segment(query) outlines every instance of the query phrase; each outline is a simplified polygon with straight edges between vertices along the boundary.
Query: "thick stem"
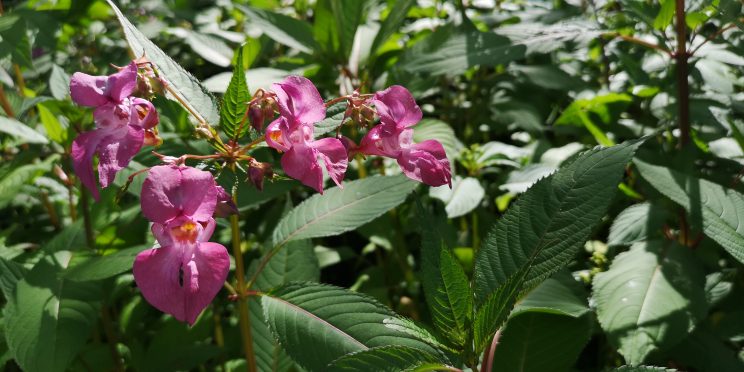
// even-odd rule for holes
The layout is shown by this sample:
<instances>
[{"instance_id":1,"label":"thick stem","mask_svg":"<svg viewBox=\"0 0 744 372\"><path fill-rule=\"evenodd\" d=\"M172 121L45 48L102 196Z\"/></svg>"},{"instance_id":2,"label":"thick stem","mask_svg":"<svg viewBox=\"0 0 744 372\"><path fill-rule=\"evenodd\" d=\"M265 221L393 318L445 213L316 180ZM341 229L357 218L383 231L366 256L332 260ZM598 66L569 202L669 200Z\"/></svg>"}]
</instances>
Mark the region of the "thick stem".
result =
<instances>
[{"instance_id":1,"label":"thick stem","mask_svg":"<svg viewBox=\"0 0 744 372\"><path fill-rule=\"evenodd\" d=\"M488 350L486 355L484 355L484 359L481 368L481 372L488 372L492 371L493 365L493 361L496 349L498 345L501 334L500 328L494 335L490 346Z\"/></svg>"},{"instance_id":2,"label":"thick stem","mask_svg":"<svg viewBox=\"0 0 744 372\"><path fill-rule=\"evenodd\" d=\"M239 225L238 215L233 215L230 217L232 236L232 245L236 268L235 274L237 285L239 317L239 324L245 356L249 372L256 372L256 362L254 353L247 298L245 295L246 291L245 280L245 267L241 247L241 239ZM237 193L235 189L233 192L233 199L237 205Z\"/></svg>"},{"instance_id":3,"label":"thick stem","mask_svg":"<svg viewBox=\"0 0 744 372\"><path fill-rule=\"evenodd\" d=\"M89 208L88 197L88 193L87 189L83 185L81 187L80 203L83 215L86 241L87 245L90 249L94 249L94 237L91 218Z\"/></svg>"},{"instance_id":4,"label":"thick stem","mask_svg":"<svg viewBox=\"0 0 744 372\"><path fill-rule=\"evenodd\" d=\"M684 147L689 142L690 136L689 101L688 64L689 55L686 46L686 34L685 7L684 0L676 0L676 10L675 14L676 18L677 49L675 53L676 65L677 89L678 97L677 101L678 107L678 125L680 132L680 147Z\"/></svg>"},{"instance_id":5,"label":"thick stem","mask_svg":"<svg viewBox=\"0 0 744 372\"><path fill-rule=\"evenodd\" d=\"M43 205L47 211L48 215L49 215L50 221L53 226L55 231L58 231L61 227L58 215L54 206L51 202L46 191L42 190L40 194L40 197Z\"/></svg>"},{"instance_id":6,"label":"thick stem","mask_svg":"<svg viewBox=\"0 0 744 372\"><path fill-rule=\"evenodd\" d=\"M114 371L119 372L124 370L120 355L118 351L117 344L118 343L111 318L108 309L108 307L104 305L101 309L101 312L103 327L107 339L110 353L114 362Z\"/></svg>"},{"instance_id":7,"label":"thick stem","mask_svg":"<svg viewBox=\"0 0 744 372\"><path fill-rule=\"evenodd\" d=\"M22 72L19 65L17 64L13 64L14 74L15 72L16 78L17 86L19 93L22 97L26 97L25 90L26 86L24 77L23 76Z\"/></svg>"},{"instance_id":8,"label":"thick stem","mask_svg":"<svg viewBox=\"0 0 744 372\"><path fill-rule=\"evenodd\" d=\"M8 100L2 84L0 84L0 104L8 117L15 118L15 112L14 112L10 103Z\"/></svg>"}]
</instances>

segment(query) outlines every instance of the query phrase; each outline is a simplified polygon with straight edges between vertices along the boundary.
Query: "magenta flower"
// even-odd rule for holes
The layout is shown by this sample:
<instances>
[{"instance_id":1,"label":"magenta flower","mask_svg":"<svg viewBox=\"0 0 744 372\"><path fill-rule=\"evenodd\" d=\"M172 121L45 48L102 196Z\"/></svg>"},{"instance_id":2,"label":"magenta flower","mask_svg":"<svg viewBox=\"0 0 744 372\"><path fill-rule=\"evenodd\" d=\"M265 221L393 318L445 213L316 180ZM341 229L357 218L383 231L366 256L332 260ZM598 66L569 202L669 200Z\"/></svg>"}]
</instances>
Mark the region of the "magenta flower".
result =
<instances>
[{"instance_id":1,"label":"magenta flower","mask_svg":"<svg viewBox=\"0 0 744 372\"><path fill-rule=\"evenodd\" d=\"M266 129L266 141L269 146L285 153L281 159L282 167L287 175L298 180L321 193L323 192L323 172L319 163L321 159L331 179L340 187L346 170L348 161L346 150L341 141L335 138L326 138L314 140L314 124L325 118L325 106L320 94L310 80L297 76L289 76L283 82L272 85L272 89L275 94L280 113L280 117L271 123Z\"/></svg>"},{"instance_id":2,"label":"magenta flower","mask_svg":"<svg viewBox=\"0 0 744 372\"><path fill-rule=\"evenodd\" d=\"M220 193L211 173L193 168L173 165L153 167L143 185L141 196L141 204L144 215L153 222L152 231L161 246L137 254L133 267L134 278L145 299L156 308L192 325L202 311L212 300L222 287L229 272L230 260L225 247L217 243L208 242L215 228L214 214Z\"/></svg>"},{"instance_id":3,"label":"magenta flower","mask_svg":"<svg viewBox=\"0 0 744 372\"><path fill-rule=\"evenodd\" d=\"M372 100L380 117L380 124L372 128L362 140L357 152L370 155L375 155L395 158L406 176L412 179L432 186L451 185L451 173L450 164L446 156L443 146L437 140L429 140L418 143L413 143L413 129L410 128L422 119L422 112L409 91L401 86L392 86L387 89L376 93Z\"/></svg>"},{"instance_id":4,"label":"magenta flower","mask_svg":"<svg viewBox=\"0 0 744 372\"><path fill-rule=\"evenodd\" d=\"M131 96L137 85L137 64L133 62L120 71L109 76L93 76L77 72L73 75L70 84L70 91L73 101L84 106L95 107L94 114L96 129L80 134L74 141L72 147L73 166L83 185L88 188L97 200L99 195L91 165L95 154L99 154L98 177L102 188L106 188L113 180L117 172L126 167L143 145L146 136L158 123L158 115L151 102Z\"/></svg>"}]
</instances>

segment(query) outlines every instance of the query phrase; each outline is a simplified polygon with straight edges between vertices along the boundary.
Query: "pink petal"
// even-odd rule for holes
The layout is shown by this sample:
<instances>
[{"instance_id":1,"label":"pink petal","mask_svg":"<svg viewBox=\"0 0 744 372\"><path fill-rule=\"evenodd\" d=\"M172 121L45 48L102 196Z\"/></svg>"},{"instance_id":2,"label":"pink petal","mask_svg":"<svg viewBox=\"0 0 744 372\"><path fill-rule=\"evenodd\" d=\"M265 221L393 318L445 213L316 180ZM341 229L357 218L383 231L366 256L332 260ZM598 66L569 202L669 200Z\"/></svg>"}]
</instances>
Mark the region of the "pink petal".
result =
<instances>
[{"instance_id":1,"label":"pink petal","mask_svg":"<svg viewBox=\"0 0 744 372\"><path fill-rule=\"evenodd\" d=\"M131 63L119 71L107 77L108 78L106 94L109 98L111 100L115 102L120 102L125 98L130 96L134 91L137 85L137 65L133 60Z\"/></svg>"},{"instance_id":2,"label":"pink petal","mask_svg":"<svg viewBox=\"0 0 744 372\"><path fill-rule=\"evenodd\" d=\"M108 131L110 134L102 139L98 146L99 160L98 168L99 176L99 181L102 188L106 188L114 180L116 173L127 166L134 156L138 153L142 146L144 141L144 131L141 127L133 126L125 126L112 131ZM96 129L101 132L104 129Z\"/></svg>"},{"instance_id":3,"label":"pink petal","mask_svg":"<svg viewBox=\"0 0 744 372\"><path fill-rule=\"evenodd\" d=\"M70 81L70 93L73 101L80 105L92 107L96 107L104 104L108 102L108 98L105 96L106 84L108 77L104 76L93 76L79 72L75 72Z\"/></svg>"},{"instance_id":4,"label":"pink petal","mask_svg":"<svg viewBox=\"0 0 744 372\"><path fill-rule=\"evenodd\" d=\"M95 180L93 169L92 160L98 146L102 138L106 136L106 132L99 130L94 130L82 133L73 141L71 152L74 172L79 178L81 182L91 193L95 200L99 200L99 192Z\"/></svg>"},{"instance_id":5,"label":"pink petal","mask_svg":"<svg viewBox=\"0 0 744 372\"><path fill-rule=\"evenodd\" d=\"M412 95L405 87L395 85L375 94L372 100L376 108L382 124L385 125L385 131L390 132L395 128L407 128L419 122L422 117L422 112Z\"/></svg>"},{"instance_id":6,"label":"pink petal","mask_svg":"<svg viewBox=\"0 0 744 372\"><path fill-rule=\"evenodd\" d=\"M321 193L323 192L323 175L322 170L318 163L317 156L317 150L304 144L296 144L282 156L281 161L282 167L287 175L300 181L304 184L312 188Z\"/></svg>"},{"instance_id":7,"label":"pink petal","mask_svg":"<svg viewBox=\"0 0 744 372\"><path fill-rule=\"evenodd\" d=\"M131 116L129 124L139 126L145 129L153 129L159 122L158 114L153 104L147 100L139 98L132 98Z\"/></svg>"},{"instance_id":8,"label":"pink petal","mask_svg":"<svg viewBox=\"0 0 744 372\"><path fill-rule=\"evenodd\" d=\"M129 124L132 119L133 109L130 99L119 103L109 102L98 107L94 110L93 114L97 128L108 128L123 127Z\"/></svg>"},{"instance_id":9,"label":"pink petal","mask_svg":"<svg viewBox=\"0 0 744 372\"><path fill-rule=\"evenodd\" d=\"M399 155L402 148L409 146L412 140L413 129L394 130L392 133L385 133L385 126L381 124L374 127L368 132L362 140L359 147L358 152L362 154L383 156L395 158Z\"/></svg>"},{"instance_id":10,"label":"pink petal","mask_svg":"<svg viewBox=\"0 0 744 372\"><path fill-rule=\"evenodd\" d=\"M271 147L277 150L284 152L288 151L291 145L285 137L285 132L289 129L287 129L285 118L281 117L275 120L267 126L265 136L267 144Z\"/></svg>"},{"instance_id":11,"label":"pink petal","mask_svg":"<svg viewBox=\"0 0 744 372\"><path fill-rule=\"evenodd\" d=\"M404 174L410 178L431 186L440 186L446 184L451 185L451 173L450 164L446 156L443 146L438 141L432 140L427 140L402 151L397 160Z\"/></svg>"},{"instance_id":12,"label":"pink petal","mask_svg":"<svg viewBox=\"0 0 744 372\"><path fill-rule=\"evenodd\" d=\"M224 246L216 243L203 242L189 245L172 245L146 250L137 255L133 267L133 272L137 285L140 289L144 298L157 309L174 316L177 320L186 322L193 325L201 312L213 299L222 287L228 274L230 262L228 254Z\"/></svg>"},{"instance_id":13,"label":"pink petal","mask_svg":"<svg viewBox=\"0 0 744 372\"><path fill-rule=\"evenodd\" d=\"M312 142L311 144L318 152L318 156L323 160L325 167L331 179L340 187L346 171L348 163L348 155L346 149L341 141L335 138L325 138Z\"/></svg>"},{"instance_id":14,"label":"pink petal","mask_svg":"<svg viewBox=\"0 0 744 372\"><path fill-rule=\"evenodd\" d=\"M314 124L324 119L326 114L325 105L317 89L309 79L299 76L289 76L280 83L272 84L272 90L276 95L281 116L293 121L297 121L306 124Z\"/></svg>"},{"instance_id":15,"label":"pink petal","mask_svg":"<svg viewBox=\"0 0 744 372\"><path fill-rule=\"evenodd\" d=\"M142 213L151 221L164 224L179 216L185 216L196 221L206 221L212 217L217 201L217 192L214 179L211 173L188 167L180 167L172 165L165 165L151 168L147 177L143 184L141 196Z\"/></svg>"}]
</instances>

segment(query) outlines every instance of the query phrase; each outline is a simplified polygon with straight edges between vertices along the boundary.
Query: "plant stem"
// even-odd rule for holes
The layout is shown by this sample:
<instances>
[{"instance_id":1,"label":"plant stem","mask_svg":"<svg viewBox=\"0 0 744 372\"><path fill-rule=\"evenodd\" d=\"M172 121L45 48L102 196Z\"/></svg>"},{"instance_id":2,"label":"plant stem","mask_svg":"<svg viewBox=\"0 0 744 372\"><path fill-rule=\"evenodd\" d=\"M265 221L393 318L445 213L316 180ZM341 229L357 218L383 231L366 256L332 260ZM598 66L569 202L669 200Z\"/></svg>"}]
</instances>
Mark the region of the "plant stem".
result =
<instances>
[{"instance_id":1,"label":"plant stem","mask_svg":"<svg viewBox=\"0 0 744 372\"><path fill-rule=\"evenodd\" d=\"M23 75L19 65L17 64L13 64L14 74L15 72L19 93L21 97L25 97L25 89L26 87L25 80L23 77Z\"/></svg>"},{"instance_id":2,"label":"plant stem","mask_svg":"<svg viewBox=\"0 0 744 372\"><path fill-rule=\"evenodd\" d=\"M239 324L244 350L246 360L249 372L257 372L256 363L253 345L247 299L245 295L246 291L245 280L245 267L241 247L241 240L238 215L236 214L230 217L232 236L232 245L236 268L235 274L237 283L236 290L238 294ZM233 200L237 205L237 190L233 190Z\"/></svg>"},{"instance_id":3,"label":"plant stem","mask_svg":"<svg viewBox=\"0 0 744 372\"><path fill-rule=\"evenodd\" d=\"M0 104L8 117L13 118L15 118L15 114L9 101L8 100L2 84L0 84Z\"/></svg>"},{"instance_id":4,"label":"plant stem","mask_svg":"<svg viewBox=\"0 0 744 372\"><path fill-rule=\"evenodd\" d=\"M94 241L95 243L93 232L88 200L88 193L87 189L83 185L81 187L80 203L83 215L86 241L87 245L90 249L94 249Z\"/></svg>"},{"instance_id":5,"label":"plant stem","mask_svg":"<svg viewBox=\"0 0 744 372\"><path fill-rule=\"evenodd\" d=\"M481 368L481 372L488 372L492 371L493 365L493 361L496 349L498 345L501 334L500 328L494 335L490 346L488 350L486 355L484 355L484 359Z\"/></svg>"},{"instance_id":6,"label":"plant stem","mask_svg":"<svg viewBox=\"0 0 744 372\"><path fill-rule=\"evenodd\" d=\"M689 142L690 134L689 105L688 59L689 55L686 46L686 28L684 0L676 0L676 9L675 13L676 19L677 49L674 55L676 60L676 70L678 98L677 102L678 108L678 124L680 132L680 147L684 147Z\"/></svg>"},{"instance_id":7,"label":"plant stem","mask_svg":"<svg viewBox=\"0 0 744 372\"><path fill-rule=\"evenodd\" d=\"M112 325L113 324L107 306L103 305L101 309L101 313L104 332L106 335L111 355L114 362L114 371L119 372L124 370L121 360L121 357L118 351L117 347L117 343L118 343L114 329Z\"/></svg>"},{"instance_id":8,"label":"plant stem","mask_svg":"<svg viewBox=\"0 0 744 372\"><path fill-rule=\"evenodd\" d=\"M625 41L629 42L646 47L652 49L662 52L670 56L674 55L671 51L662 46L644 41L640 39L631 36L623 35L616 33L610 33L610 35L617 37Z\"/></svg>"}]
</instances>

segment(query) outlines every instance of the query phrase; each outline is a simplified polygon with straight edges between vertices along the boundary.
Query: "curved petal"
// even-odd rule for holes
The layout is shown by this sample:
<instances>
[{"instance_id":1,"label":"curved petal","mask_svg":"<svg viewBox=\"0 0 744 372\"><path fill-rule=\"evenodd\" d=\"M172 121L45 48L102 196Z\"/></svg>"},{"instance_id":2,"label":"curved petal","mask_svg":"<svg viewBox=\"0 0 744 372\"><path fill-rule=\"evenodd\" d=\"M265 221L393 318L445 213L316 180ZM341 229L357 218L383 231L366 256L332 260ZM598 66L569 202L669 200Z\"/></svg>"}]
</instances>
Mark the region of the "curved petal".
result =
<instances>
[{"instance_id":1,"label":"curved petal","mask_svg":"<svg viewBox=\"0 0 744 372\"><path fill-rule=\"evenodd\" d=\"M133 60L131 63L117 72L109 76L108 77L106 94L109 99L115 102L120 102L125 98L130 96L134 91L137 85L137 65Z\"/></svg>"},{"instance_id":2,"label":"curved petal","mask_svg":"<svg viewBox=\"0 0 744 372\"><path fill-rule=\"evenodd\" d=\"M287 175L300 181L304 184L312 188L321 193L323 192L323 175L317 159L317 150L303 144L297 144L282 156L281 160L282 168Z\"/></svg>"},{"instance_id":3,"label":"curved petal","mask_svg":"<svg viewBox=\"0 0 744 372\"><path fill-rule=\"evenodd\" d=\"M286 127L285 118L280 117L272 122L267 126L265 136L267 144L271 147L277 150L284 152L288 151L290 148L289 144L285 142L285 136L283 132Z\"/></svg>"},{"instance_id":4,"label":"curved petal","mask_svg":"<svg viewBox=\"0 0 744 372\"><path fill-rule=\"evenodd\" d=\"M438 141L432 140L427 140L402 151L397 160L404 174L408 177L431 186L439 186L447 184L451 185L451 172L449 160L447 158L443 146Z\"/></svg>"},{"instance_id":5,"label":"curved petal","mask_svg":"<svg viewBox=\"0 0 744 372\"><path fill-rule=\"evenodd\" d=\"M106 188L114 180L116 173L127 166L134 156L138 153L142 146L144 141L144 131L141 127L131 126L126 126L111 132L111 134L102 139L98 147L99 157L98 171L99 173L99 181L102 188Z\"/></svg>"},{"instance_id":6,"label":"curved petal","mask_svg":"<svg viewBox=\"0 0 744 372\"><path fill-rule=\"evenodd\" d=\"M96 108L93 113L95 121L96 127L107 129L119 127L123 127L129 124L132 119L133 109L130 100L126 100L120 103L115 103L109 102Z\"/></svg>"},{"instance_id":7,"label":"curved petal","mask_svg":"<svg viewBox=\"0 0 744 372\"><path fill-rule=\"evenodd\" d=\"M324 119L326 114L325 106L321 96L317 89L309 79L299 76L289 76L281 82L272 85L272 90L276 95L279 108L280 114L288 119L300 122L306 124L313 124Z\"/></svg>"},{"instance_id":8,"label":"curved petal","mask_svg":"<svg viewBox=\"0 0 744 372\"><path fill-rule=\"evenodd\" d=\"M369 155L385 156L394 158L399 155L402 147L400 140L404 140L408 139L408 141L404 141L407 145L410 141L412 134L408 134L413 131L409 129L398 132L386 133L384 130L384 125L381 124L374 127L368 132L362 140L358 149L357 152Z\"/></svg>"},{"instance_id":9,"label":"curved petal","mask_svg":"<svg viewBox=\"0 0 744 372\"><path fill-rule=\"evenodd\" d=\"M409 91L405 87L394 85L383 91L377 92L374 96L372 100L376 108L382 124L385 125L385 131L389 132L396 128L407 128L419 122L422 117L422 111Z\"/></svg>"},{"instance_id":10,"label":"curved petal","mask_svg":"<svg viewBox=\"0 0 744 372\"><path fill-rule=\"evenodd\" d=\"M323 160L326 169L331 179L340 187L342 187L341 183L344 177L348 164L348 155L345 147L339 139L333 138L325 138L312 142L311 146L315 148L318 152L319 157Z\"/></svg>"},{"instance_id":11,"label":"curved petal","mask_svg":"<svg viewBox=\"0 0 744 372\"><path fill-rule=\"evenodd\" d=\"M193 325L201 312L212 300L222 287L229 271L229 257L225 247L219 244L206 242L189 245L172 245L146 250L137 255L133 267L134 278L144 297L148 302L158 309L174 316L177 320L186 322Z\"/></svg>"},{"instance_id":12,"label":"curved petal","mask_svg":"<svg viewBox=\"0 0 744 372\"><path fill-rule=\"evenodd\" d=\"M159 123L159 119L157 111L154 106L150 101L140 98L131 98L131 108L130 125L136 125L146 129L152 129Z\"/></svg>"},{"instance_id":13,"label":"curved petal","mask_svg":"<svg viewBox=\"0 0 744 372\"><path fill-rule=\"evenodd\" d=\"M71 155L73 166L75 173L79 178L81 182L91 193L95 200L99 200L99 192L95 180L92 161L93 157L100 142L107 134L99 129L85 132L77 136L72 145L71 151Z\"/></svg>"},{"instance_id":14,"label":"curved petal","mask_svg":"<svg viewBox=\"0 0 744 372\"><path fill-rule=\"evenodd\" d=\"M93 76L79 72L75 72L71 78L70 83L70 92L72 100L79 105L94 107L100 106L108 102L108 100L105 93L108 77L104 76Z\"/></svg>"},{"instance_id":15,"label":"curved petal","mask_svg":"<svg viewBox=\"0 0 744 372\"><path fill-rule=\"evenodd\" d=\"M209 172L190 167L183 167L181 170L182 181L180 189L180 206L183 210L183 214L192 218L196 221L203 222L207 221L212 218L218 199L218 192L213 175Z\"/></svg>"},{"instance_id":16,"label":"curved petal","mask_svg":"<svg viewBox=\"0 0 744 372\"><path fill-rule=\"evenodd\" d=\"M195 221L204 222L212 217L217 201L217 190L213 176L208 172L189 167L180 167L172 165L165 165L151 168L147 177L143 184L141 196L141 203L143 214L151 221L164 224L179 216L185 216Z\"/></svg>"}]
</instances>

